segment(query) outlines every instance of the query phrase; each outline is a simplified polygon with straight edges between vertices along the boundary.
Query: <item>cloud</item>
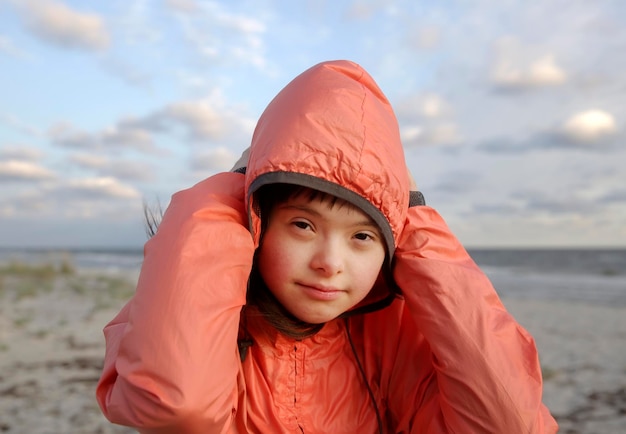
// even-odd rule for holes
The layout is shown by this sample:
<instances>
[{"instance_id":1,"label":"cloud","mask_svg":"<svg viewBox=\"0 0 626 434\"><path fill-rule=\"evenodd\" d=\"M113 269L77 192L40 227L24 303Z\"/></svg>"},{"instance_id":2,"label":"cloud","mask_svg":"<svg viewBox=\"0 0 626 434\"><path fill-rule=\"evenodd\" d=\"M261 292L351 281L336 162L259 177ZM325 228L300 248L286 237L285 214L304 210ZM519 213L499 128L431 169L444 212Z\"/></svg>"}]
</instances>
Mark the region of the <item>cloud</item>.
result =
<instances>
[{"instance_id":1,"label":"cloud","mask_svg":"<svg viewBox=\"0 0 626 434\"><path fill-rule=\"evenodd\" d=\"M431 92L410 96L397 103L395 111L399 120L402 140L405 147L422 146L437 146L458 145L462 139L458 126L451 118L453 113L449 104L444 98L437 94Z\"/></svg>"},{"instance_id":2,"label":"cloud","mask_svg":"<svg viewBox=\"0 0 626 434\"><path fill-rule=\"evenodd\" d=\"M7 161L0 161L0 180L5 181L30 181L52 179L57 176L51 171L41 166L31 162L16 160L9 160Z\"/></svg>"},{"instance_id":3,"label":"cloud","mask_svg":"<svg viewBox=\"0 0 626 434\"><path fill-rule=\"evenodd\" d=\"M84 131L78 129L68 122L60 122L51 127L48 132L49 138L55 143L65 147L88 148L94 148L98 147L98 142L95 136Z\"/></svg>"},{"instance_id":4,"label":"cloud","mask_svg":"<svg viewBox=\"0 0 626 434\"><path fill-rule=\"evenodd\" d=\"M565 83L567 77L565 73L555 62L554 55L548 54L536 60L530 65L528 73L529 83L536 85L553 85Z\"/></svg>"},{"instance_id":5,"label":"cloud","mask_svg":"<svg viewBox=\"0 0 626 434\"><path fill-rule=\"evenodd\" d=\"M71 162L83 167L91 169L98 169L110 164L110 160L106 157L102 155L92 154L77 154L71 156L70 159Z\"/></svg>"},{"instance_id":6,"label":"cloud","mask_svg":"<svg viewBox=\"0 0 626 434\"><path fill-rule=\"evenodd\" d=\"M618 129L617 124L613 115L605 111L594 109L590 109L573 115L559 126L535 132L524 138L514 139L507 137L496 137L476 145L477 150L492 153L523 153L538 150L554 149L594 151L598 152L618 148L620 141L626 140L626 135Z\"/></svg>"},{"instance_id":7,"label":"cloud","mask_svg":"<svg viewBox=\"0 0 626 434\"><path fill-rule=\"evenodd\" d=\"M363 2L353 2L347 10L345 14L345 18L352 20L366 20L370 18L374 14L375 8L374 6L362 3Z\"/></svg>"},{"instance_id":8,"label":"cloud","mask_svg":"<svg viewBox=\"0 0 626 434\"><path fill-rule=\"evenodd\" d=\"M457 125L452 122L440 122L423 127L415 126L416 125L401 128L401 139L405 147L424 146L457 146L463 141Z\"/></svg>"},{"instance_id":9,"label":"cloud","mask_svg":"<svg viewBox=\"0 0 626 434\"><path fill-rule=\"evenodd\" d=\"M70 148L82 149L103 150L114 148L122 148L135 149L145 151L154 151L154 146L152 136L150 132L137 126L131 120L125 120L114 126L106 128L99 132L93 133L86 132L74 127L70 122L61 122L54 125L49 129L48 134L49 138L57 145Z\"/></svg>"},{"instance_id":10,"label":"cloud","mask_svg":"<svg viewBox=\"0 0 626 434\"><path fill-rule=\"evenodd\" d=\"M537 49L522 46L516 38L509 37L498 40L495 45L496 54L491 73L491 81L500 89L521 89L533 87L561 85L567 81L567 74L557 63L553 53L536 54Z\"/></svg>"},{"instance_id":11,"label":"cloud","mask_svg":"<svg viewBox=\"0 0 626 434\"><path fill-rule=\"evenodd\" d=\"M563 134L573 141L588 143L597 142L605 138L613 136L617 133L617 128L615 120L612 114L601 110L591 109L574 115L566 121L562 128Z\"/></svg>"},{"instance_id":12,"label":"cloud","mask_svg":"<svg viewBox=\"0 0 626 434\"><path fill-rule=\"evenodd\" d=\"M584 210L588 211L596 208L593 201L588 198L583 197L575 191L568 194L547 194L543 192L528 190L529 191L517 192L511 195L512 198L517 200L522 203L521 209L535 213L546 213L551 215L574 214L580 213Z\"/></svg>"},{"instance_id":13,"label":"cloud","mask_svg":"<svg viewBox=\"0 0 626 434\"><path fill-rule=\"evenodd\" d=\"M418 26L408 32L408 42L409 46L421 50L428 50L436 48L439 46L441 38L441 28L434 26Z\"/></svg>"},{"instance_id":14,"label":"cloud","mask_svg":"<svg viewBox=\"0 0 626 434\"><path fill-rule=\"evenodd\" d=\"M0 159L4 159L11 160L9 159L32 161L38 160L43 156L43 152L40 149L23 145L17 145L13 146L7 145L2 149L0 151Z\"/></svg>"},{"instance_id":15,"label":"cloud","mask_svg":"<svg viewBox=\"0 0 626 434\"><path fill-rule=\"evenodd\" d=\"M0 197L0 218L22 217L29 216L34 216L41 217L48 207L47 202L50 200L44 196L40 191L30 191L17 194L7 199Z\"/></svg>"},{"instance_id":16,"label":"cloud","mask_svg":"<svg viewBox=\"0 0 626 434\"><path fill-rule=\"evenodd\" d=\"M117 158L113 160L102 155L84 154L76 154L69 157L70 163L90 170L102 177L113 177L119 179L130 181L151 181L155 179L155 168L149 164L142 162L130 161Z\"/></svg>"},{"instance_id":17,"label":"cloud","mask_svg":"<svg viewBox=\"0 0 626 434\"><path fill-rule=\"evenodd\" d=\"M200 143L210 143L220 146L231 144L239 148L248 142L256 121L241 115L239 110L226 106L219 96L214 95L206 99L182 101L172 103L142 117L124 117L114 125L95 132L90 132L77 128L69 122L59 122L48 129L48 137L55 144L62 147L83 150L108 152L130 151L134 150L157 155L164 151L155 144L158 135L184 133L189 144Z\"/></svg>"},{"instance_id":18,"label":"cloud","mask_svg":"<svg viewBox=\"0 0 626 434\"><path fill-rule=\"evenodd\" d=\"M181 69L177 69L174 73L178 81L182 86L191 90L193 94L198 94L207 90L210 90L214 84L213 85L212 79L205 74L200 73L196 73Z\"/></svg>"},{"instance_id":19,"label":"cloud","mask_svg":"<svg viewBox=\"0 0 626 434\"><path fill-rule=\"evenodd\" d=\"M502 61L496 65L492 74L493 81L498 85L504 87L525 87L534 86L555 85L564 83L566 79L566 74L556 64L552 55L547 55L534 61L526 68L517 67L507 61Z\"/></svg>"},{"instance_id":20,"label":"cloud","mask_svg":"<svg viewBox=\"0 0 626 434\"><path fill-rule=\"evenodd\" d=\"M432 92L424 92L406 97L396 103L394 109L399 119L408 120L413 120L417 118L429 118L433 119L451 115L452 111L449 103L439 94Z\"/></svg>"},{"instance_id":21,"label":"cloud","mask_svg":"<svg viewBox=\"0 0 626 434\"><path fill-rule=\"evenodd\" d=\"M156 10L151 0L126 0L123 4L124 10L116 16L114 21L120 25L118 33L123 35L126 43L133 45L138 43L141 44L159 42L162 38L162 26L156 24L152 13Z\"/></svg>"},{"instance_id":22,"label":"cloud","mask_svg":"<svg viewBox=\"0 0 626 434\"><path fill-rule=\"evenodd\" d=\"M257 13L254 17L225 11L223 6L214 2L202 4L200 10L193 13L181 14L179 18L184 35L201 57L212 62L212 65L234 63L240 65L251 65L262 70L267 69L268 65L264 56L265 44L262 38L266 31L266 26ZM178 6L177 10L181 11L181 2L176 2Z\"/></svg>"},{"instance_id":23,"label":"cloud","mask_svg":"<svg viewBox=\"0 0 626 434\"><path fill-rule=\"evenodd\" d=\"M110 36L103 20L99 15L95 14L79 12L74 10L62 3L51 0L25 0L20 6L28 28L37 36L44 41L65 48L92 50L102 50L108 48L110 41Z\"/></svg>"},{"instance_id":24,"label":"cloud","mask_svg":"<svg viewBox=\"0 0 626 434\"><path fill-rule=\"evenodd\" d=\"M533 143L532 140L525 142L521 140L517 140L504 136L498 136L483 141L474 145L475 149L481 152L496 154L512 154L528 152L532 149L537 149L539 146L525 146L525 143Z\"/></svg>"},{"instance_id":25,"label":"cloud","mask_svg":"<svg viewBox=\"0 0 626 434\"><path fill-rule=\"evenodd\" d=\"M206 102L202 101L188 101L175 103L167 107L160 115L172 121L185 126L194 138L201 139L217 140L224 136L228 128L221 115L216 109Z\"/></svg>"},{"instance_id":26,"label":"cloud","mask_svg":"<svg viewBox=\"0 0 626 434\"><path fill-rule=\"evenodd\" d=\"M152 148L152 137L150 133L144 129L126 126L123 123L113 127L106 128L100 133L99 138L102 144L106 146L129 146L146 150Z\"/></svg>"},{"instance_id":27,"label":"cloud","mask_svg":"<svg viewBox=\"0 0 626 434\"><path fill-rule=\"evenodd\" d=\"M601 196L600 199L603 203L610 204L615 204L623 206L626 205L626 187L620 186L612 189Z\"/></svg>"},{"instance_id":28,"label":"cloud","mask_svg":"<svg viewBox=\"0 0 626 434\"><path fill-rule=\"evenodd\" d=\"M471 205L470 210L466 211L465 215L479 221L484 217L492 217L533 220L549 216L557 220L569 216L575 216L580 214L585 210L593 209L593 202L576 194L562 195L549 194L531 189L513 192L506 197L500 198L496 200L485 195L482 200L475 200Z\"/></svg>"},{"instance_id":29,"label":"cloud","mask_svg":"<svg viewBox=\"0 0 626 434\"><path fill-rule=\"evenodd\" d=\"M196 1L192 0L166 0L165 5L176 12L187 13L192 13L197 11L199 7Z\"/></svg>"},{"instance_id":30,"label":"cloud","mask_svg":"<svg viewBox=\"0 0 626 434\"><path fill-rule=\"evenodd\" d=\"M151 74L142 70L136 66L118 57L108 57L102 60L102 65L104 69L113 75L120 78L127 83L136 86L140 86L147 87L151 84L152 78Z\"/></svg>"},{"instance_id":31,"label":"cloud","mask_svg":"<svg viewBox=\"0 0 626 434\"><path fill-rule=\"evenodd\" d=\"M405 122L401 123L400 131L401 139L404 147L409 148L419 146L457 146L461 144L463 140L458 127L453 121L444 121L434 122L425 122L409 124Z\"/></svg>"},{"instance_id":32,"label":"cloud","mask_svg":"<svg viewBox=\"0 0 626 434\"><path fill-rule=\"evenodd\" d=\"M24 122L17 117L13 115L8 113L4 113L0 112L0 122L20 132L30 136L36 137L42 135L38 128L28 124Z\"/></svg>"},{"instance_id":33,"label":"cloud","mask_svg":"<svg viewBox=\"0 0 626 434\"><path fill-rule=\"evenodd\" d=\"M370 0L368 1L353 1L346 10L344 15L346 19L360 21L366 21L380 13L381 10L391 14L395 13L396 9L388 0Z\"/></svg>"},{"instance_id":34,"label":"cloud","mask_svg":"<svg viewBox=\"0 0 626 434\"><path fill-rule=\"evenodd\" d=\"M447 110L447 105L439 95L429 94L424 96L422 103L422 112L425 116L430 118L439 117L443 115Z\"/></svg>"},{"instance_id":35,"label":"cloud","mask_svg":"<svg viewBox=\"0 0 626 434\"><path fill-rule=\"evenodd\" d=\"M100 174L104 176L112 176L121 180L149 182L155 180L155 168L151 165L146 163L131 161L117 160L99 171Z\"/></svg>"},{"instance_id":36,"label":"cloud","mask_svg":"<svg viewBox=\"0 0 626 434\"><path fill-rule=\"evenodd\" d=\"M112 198L135 199L141 196L138 190L130 186L123 184L116 179L111 177L100 177L98 178L70 179L59 185L58 189L64 191L68 192L73 196L92 200L95 198Z\"/></svg>"},{"instance_id":37,"label":"cloud","mask_svg":"<svg viewBox=\"0 0 626 434\"><path fill-rule=\"evenodd\" d=\"M127 220L131 217L139 219L141 207L141 196L138 190L111 177L91 177L93 178L56 179L46 183L39 184L36 189L24 190L15 190L12 195L0 196L0 217L6 218L69 219L95 219Z\"/></svg>"},{"instance_id":38,"label":"cloud","mask_svg":"<svg viewBox=\"0 0 626 434\"><path fill-rule=\"evenodd\" d=\"M202 176L206 176L206 172L211 172L226 171L230 170L237 159L237 155L225 147L219 147L208 151L199 153L193 157L191 165L192 170L199 173Z\"/></svg>"},{"instance_id":39,"label":"cloud","mask_svg":"<svg viewBox=\"0 0 626 434\"><path fill-rule=\"evenodd\" d=\"M479 171L457 170L446 174L445 176L437 177L436 182L429 188L429 192L433 192L436 196L447 195L460 197L474 194L479 187L479 183L484 176L484 174Z\"/></svg>"},{"instance_id":40,"label":"cloud","mask_svg":"<svg viewBox=\"0 0 626 434\"><path fill-rule=\"evenodd\" d=\"M217 96L206 99L175 102L142 118L130 120L125 124L131 129L133 126L160 133L170 132L181 128L193 141L220 143L225 140L237 140L242 135L249 137L255 125L255 121L242 116L224 104Z\"/></svg>"}]
</instances>

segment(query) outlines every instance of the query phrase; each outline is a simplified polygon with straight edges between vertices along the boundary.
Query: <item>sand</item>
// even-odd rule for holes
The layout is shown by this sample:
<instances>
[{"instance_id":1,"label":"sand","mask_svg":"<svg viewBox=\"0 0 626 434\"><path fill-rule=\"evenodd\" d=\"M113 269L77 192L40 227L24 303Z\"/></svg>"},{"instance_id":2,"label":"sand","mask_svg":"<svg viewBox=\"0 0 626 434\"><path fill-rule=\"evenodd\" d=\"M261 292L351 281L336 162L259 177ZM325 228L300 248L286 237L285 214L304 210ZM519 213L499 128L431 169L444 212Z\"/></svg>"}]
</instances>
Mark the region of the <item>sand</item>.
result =
<instances>
[{"instance_id":1,"label":"sand","mask_svg":"<svg viewBox=\"0 0 626 434\"><path fill-rule=\"evenodd\" d=\"M70 271L47 273L31 270L7 272L6 266L0 277L0 432L14 434L130 433L134 430L109 424L101 414L94 397L94 388L101 369L104 345L101 329L117 312L132 292L136 276L133 272L120 274ZM562 433L611 433L626 432L626 306L604 306L548 301L504 299L506 306L535 337L539 350L545 378L544 401L560 423Z\"/></svg>"},{"instance_id":2,"label":"sand","mask_svg":"<svg viewBox=\"0 0 626 434\"><path fill-rule=\"evenodd\" d=\"M526 329L534 336L538 349L544 377L544 402L558 420L561 433L607 434L626 432L626 307L590 305L582 303L509 299L504 301L507 308Z\"/></svg>"}]
</instances>

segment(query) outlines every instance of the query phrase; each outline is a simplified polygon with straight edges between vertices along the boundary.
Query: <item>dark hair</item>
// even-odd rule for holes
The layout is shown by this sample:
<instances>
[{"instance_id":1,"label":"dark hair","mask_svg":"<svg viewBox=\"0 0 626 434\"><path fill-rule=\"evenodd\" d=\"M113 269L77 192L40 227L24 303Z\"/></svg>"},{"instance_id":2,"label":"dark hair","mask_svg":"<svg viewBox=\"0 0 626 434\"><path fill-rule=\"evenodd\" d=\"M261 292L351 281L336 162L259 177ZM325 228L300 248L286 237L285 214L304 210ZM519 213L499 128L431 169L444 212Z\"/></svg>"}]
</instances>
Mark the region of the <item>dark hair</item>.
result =
<instances>
[{"instance_id":1,"label":"dark hair","mask_svg":"<svg viewBox=\"0 0 626 434\"><path fill-rule=\"evenodd\" d=\"M163 215L163 210L160 202L158 200L157 205L151 206L144 200L143 204L143 208L145 223L145 229L146 235L150 238L155 235L161 222Z\"/></svg>"}]
</instances>

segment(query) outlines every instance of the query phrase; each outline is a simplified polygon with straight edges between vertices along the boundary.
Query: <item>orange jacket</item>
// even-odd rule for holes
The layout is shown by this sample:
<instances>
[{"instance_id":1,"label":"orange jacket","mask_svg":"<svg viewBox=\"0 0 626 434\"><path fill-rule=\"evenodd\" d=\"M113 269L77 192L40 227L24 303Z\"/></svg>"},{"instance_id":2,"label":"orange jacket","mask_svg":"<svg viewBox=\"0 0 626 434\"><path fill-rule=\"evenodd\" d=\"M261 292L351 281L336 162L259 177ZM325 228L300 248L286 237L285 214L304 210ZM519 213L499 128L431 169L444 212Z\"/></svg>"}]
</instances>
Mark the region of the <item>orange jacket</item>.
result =
<instances>
[{"instance_id":1,"label":"orange jacket","mask_svg":"<svg viewBox=\"0 0 626 434\"><path fill-rule=\"evenodd\" d=\"M290 83L270 104L255 129L247 174L221 173L174 195L156 235L146 243L144 262L135 295L104 331L107 344L104 368L96 394L103 412L113 422L136 427L143 433L375 433L380 427L363 377L367 378L386 433L556 433L556 423L541 402L542 386L541 373L534 341L505 310L491 285L433 209L425 206L408 207L408 180L395 118L385 97L364 70L349 62L326 62L307 71ZM375 218L392 244L394 280L402 293L386 309L330 321L317 335L298 341L276 332L261 316L247 315L246 329L254 342L242 363L237 344L241 309L246 299L246 286L259 236L260 223L251 197L262 183L287 181L308 185L358 201L365 197L380 215ZM371 303L391 291L381 283L364 303ZM359 362L354 358L348 330Z\"/></svg>"}]
</instances>

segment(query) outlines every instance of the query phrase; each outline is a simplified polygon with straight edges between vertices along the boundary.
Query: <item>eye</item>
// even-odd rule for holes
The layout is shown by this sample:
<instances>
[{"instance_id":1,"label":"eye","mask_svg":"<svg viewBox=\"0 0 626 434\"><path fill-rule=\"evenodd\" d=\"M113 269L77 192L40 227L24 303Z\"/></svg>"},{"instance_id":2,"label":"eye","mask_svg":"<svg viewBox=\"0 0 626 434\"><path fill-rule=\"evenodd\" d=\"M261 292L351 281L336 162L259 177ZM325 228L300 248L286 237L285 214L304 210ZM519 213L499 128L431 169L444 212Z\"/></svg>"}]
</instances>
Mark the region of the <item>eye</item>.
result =
<instances>
[{"instance_id":1,"label":"eye","mask_svg":"<svg viewBox=\"0 0 626 434\"><path fill-rule=\"evenodd\" d=\"M374 241L375 239L375 237L371 234L364 232L359 232L354 235L355 238L360 241Z\"/></svg>"},{"instance_id":2,"label":"eye","mask_svg":"<svg viewBox=\"0 0 626 434\"><path fill-rule=\"evenodd\" d=\"M309 223L305 221L298 220L291 223L298 228L303 230L312 229L311 225Z\"/></svg>"}]
</instances>

